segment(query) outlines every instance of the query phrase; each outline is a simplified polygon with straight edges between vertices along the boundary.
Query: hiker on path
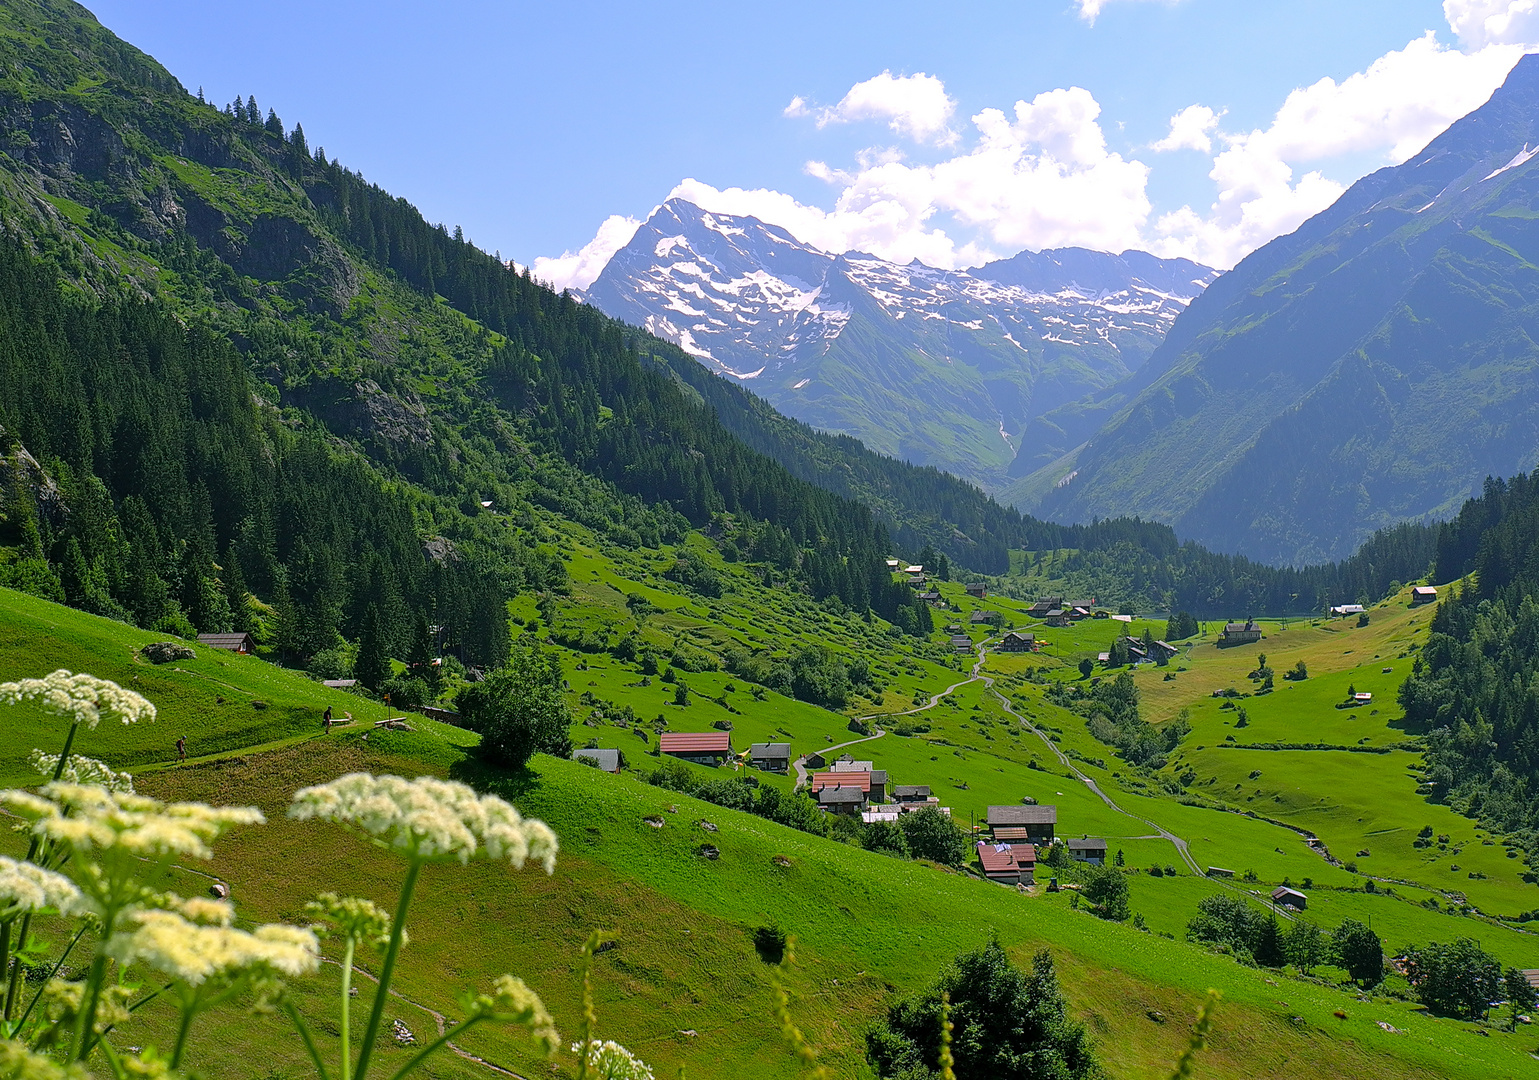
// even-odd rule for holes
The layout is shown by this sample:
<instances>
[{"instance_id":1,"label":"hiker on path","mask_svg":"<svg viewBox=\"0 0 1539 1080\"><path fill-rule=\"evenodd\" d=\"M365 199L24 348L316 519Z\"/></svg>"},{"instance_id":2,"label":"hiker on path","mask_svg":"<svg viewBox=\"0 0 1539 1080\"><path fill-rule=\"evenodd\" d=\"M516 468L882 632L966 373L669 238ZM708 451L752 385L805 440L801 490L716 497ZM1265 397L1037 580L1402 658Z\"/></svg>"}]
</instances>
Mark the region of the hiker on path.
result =
<instances>
[{"instance_id":1,"label":"hiker on path","mask_svg":"<svg viewBox=\"0 0 1539 1080\"><path fill-rule=\"evenodd\" d=\"M175 743L180 762L185 762L186 758L186 746L187 738L184 733Z\"/></svg>"},{"instance_id":2,"label":"hiker on path","mask_svg":"<svg viewBox=\"0 0 1539 1080\"><path fill-rule=\"evenodd\" d=\"M325 731L329 733L333 722L333 710L329 703L324 712L324 721Z\"/></svg>"}]
</instances>

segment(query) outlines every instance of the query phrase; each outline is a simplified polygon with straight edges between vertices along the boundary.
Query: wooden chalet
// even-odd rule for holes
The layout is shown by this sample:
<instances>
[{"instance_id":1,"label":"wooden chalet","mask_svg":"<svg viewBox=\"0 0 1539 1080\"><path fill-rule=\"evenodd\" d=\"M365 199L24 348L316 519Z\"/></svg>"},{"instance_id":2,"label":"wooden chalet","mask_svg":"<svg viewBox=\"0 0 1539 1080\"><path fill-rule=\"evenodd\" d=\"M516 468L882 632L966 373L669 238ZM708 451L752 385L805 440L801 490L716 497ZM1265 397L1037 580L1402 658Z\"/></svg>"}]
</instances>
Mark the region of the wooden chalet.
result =
<instances>
[{"instance_id":1,"label":"wooden chalet","mask_svg":"<svg viewBox=\"0 0 1539 1080\"><path fill-rule=\"evenodd\" d=\"M1302 892L1285 886L1278 886L1270 894L1274 903L1283 906L1292 908L1301 911L1307 908L1307 897Z\"/></svg>"},{"instance_id":2,"label":"wooden chalet","mask_svg":"<svg viewBox=\"0 0 1539 1080\"><path fill-rule=\"evenodd\" d=\"M942 595L938 591L932 590L927 591L923 591L918 594L918 599L922 601L933 605L943 603Z\"/></svg>"},{"instance_id":3,"label":"wooden chalet","mask_svg":"<svg viewBox=\"0 0 1539 1080\"><path fill-rule=\"evenodd\" d=\"M1436 602L1438 597L1437 588L1430 586L1419 586L1412 589L1411 603L1413 607Z\"/></svg>"},{"instance_id":4,"label":"wooden chalet","mask_svg":"<svg viewBox=\"0 0 1539 1080\"><path fill-rule=\"evenodd\" d=\"M983 583L970 583L965 586L967 594L972 597L981 599L987 597L987 586Z\"/></svg>"},{"instance_id":5,"label":"wooden chalet","mask_svg":"<svg viewBox=\"0 0 1539 1080\"><path fill-rule=\"evenodd\" d=\"M701 764L719 765L732 755L729 732L722 731L687 733L664 732L659 737L659 749L661 753Z\"/></svg>"},{"instance_id":6,"label":"wooden chalet","mask_svg":"<svg viewBox=\"0 0 1539 1080\"><path fill-rule=\"evenodd\" d=\"M1070 839L1066 842L1071 857L1076 861L1082 862L1097 866L1105 865L1107 854L1107 845L1105 839L1083 837Z\"/></svg>"},{"instance_id":7,"label":"wooden chalet","mask_svg":"<svg viewBox=\"0 0 1539 1080\"><path fill-rule=\"evenodd\" d=\"M1261 627L1251 619L1244 622L1231 622L1226 624L1217 644L1221 648L1258 642L1262 635Z\"/></svg>"},{"instance_id":8,"label":"wooden chalet","mask_svg":"<svg viewBox=\"0 0 1539 1080\"><path fill-rule=\"evenodd\" d=\"M761 770L785 773L789 771L791 755L791 748L789 742L751 743L749 754L750 765Z\"/></svg>"},{"instance_id":9,"label":"wooden chalet","mask_svg":"<svg viewBox=\"0 0 1539 1080\"><path fill-rule=\"evenodd\" d=\"M974 646L971 638L965 634L959 634L950 636L949 643L957 653L969 653L973 651Z\"/></svg>"},{"instance_id":10,"label":"wooden chalet","mask_svg":"<svg viewBox=\"0 0 1539 1080\"><path fill-rule=\"evenodd\" d=\"M995 843L980 841L977 846L977 856L984 873L989 880L1012 885L1031 885L1035 883L1036 850L1034 845L1029 843Z\"/></svg>"},{"instance_id":11,"label":"wooden chalet","mask_svg":"<svg viewBox=\"0 0 1539 1080\"><path fill-rule=\"evenodd\" d=\"M1041 844L1050 843L1054 837L1057 816L1056 805L1005 805L988 807L986 823L996 841L1021 839Z\"/></svg>"},{"instance_id":12,"label":"wooden chalet","mask_svg":"<svg viewBox=\"0 0 1539 1080\"><path fill-rule=\"evenodd\" d=\"M1069 626L1071 621L1066 611L1061 608L1055 608L1048 611L1044 617L1046 624L1051 627L1063 628Z\"/></svg>"},{"instance_id":13,"label":"wooden chalet","mask_svg":"<svg viewBox=\"0 0 1539 1080\"><path fill-rule=\"evenodd\" d=\"M970 614L969 620L970 624L979 625L977 624L997 625L1002 621L1002 617L999 612L993 611L976 610Z\"/></svg>"},{"instance_id":14,"label":"wooden chalet","mask_svg":"<svg viewBox=\"0 0 1539 1080\"><path fill-rule=\"evenodd\" d=\"M931 790L929 786L921 785L895 785L892 789L892 797L895 802L904 804L915 803L925 803L931 798Z\"/></svg>"},{"instance_id":15,"label":"wooden chalet","mask_svg":"<svg viewBox=\"0 0 1539 1080\"><path fill-rule=\"evenodd\" d=\"M256 651L256 643L250 633L218 633L216 634L199 634L196 639L200 645L245 655L254 655Z\"/></svg>"},{"instance_id":16,"label":"wooden chalet","mask_svg":"<svg viewBox=\"0 0 1539 1080\"><path fill-rule=\"evenodd\" d=\"M818 789L815 794L820 808L828 812L854 816L861 813L867 801L867 794L855 785L835 786Z\"/></svg>"},{"instance_id":17,"label":"wooden chalet","mask_svg":"<svg viewBox=\"0 0 1539 1080\"><path fill-rule=\"evenodd\" d=\"M1014 631L1005 634L997 649L1002 652L1037 652L1038 644L1034 634Z\"/></svg>"}]
</instances>

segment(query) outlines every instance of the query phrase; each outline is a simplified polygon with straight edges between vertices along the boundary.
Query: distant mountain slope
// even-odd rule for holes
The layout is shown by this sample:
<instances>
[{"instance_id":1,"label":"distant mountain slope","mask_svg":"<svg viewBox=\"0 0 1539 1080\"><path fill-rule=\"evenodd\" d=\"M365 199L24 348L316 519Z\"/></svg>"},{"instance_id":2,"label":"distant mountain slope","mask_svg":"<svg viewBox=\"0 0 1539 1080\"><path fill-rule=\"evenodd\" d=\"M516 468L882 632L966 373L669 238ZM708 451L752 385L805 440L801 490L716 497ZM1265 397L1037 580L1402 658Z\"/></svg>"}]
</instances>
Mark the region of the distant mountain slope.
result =
<instances>
[{"instance_id":1,"label":"distant mountain slope","mask_svg":"<svg viewBox=\"0 0 1539 1080\"><path fill-rule=\"evenodd\" d=\"M1037 415L1119 380L1140 366L1180 312L1217 274L1194 263L1131 252L1119 256L1076 249L1023 254L970 272L940 271L916 262L903 267L858 252L832 256L754 218L711 214L681 199L660 206L587 291L584 298L608 314L674 342L712 369L742 381L785 413L826 431L856 436L878 452L943 468L989 488L1003 482L1020 434Z\"/></svg>"},{"instance_id":2,"label":"distant mountain slope","mask_svg":"<svg viewBox=\"0 0 1539 1080\"><path fill-rule=\"evenodd\" d=\"M1061 521L1133 513L1161 520L1207 546L1270 561L1310 562L1340 557L1375 529L1403 520L1449 515L1489 476L1530 469L1539 456L1539 265L1539 56L1527 56L1487 104L1461 120L1405 164L1379 171L1355 184L1334 206L1246 259L1187 308L1144 370L1122 387L1060 412L1058 453L1070 452L1013 491L1017 502ZM1080 449L1071 445L1102 418L1108 422ZM1040 461L1055 449L1046 442L1032 449Z\"/></svg>"}]
</instances>

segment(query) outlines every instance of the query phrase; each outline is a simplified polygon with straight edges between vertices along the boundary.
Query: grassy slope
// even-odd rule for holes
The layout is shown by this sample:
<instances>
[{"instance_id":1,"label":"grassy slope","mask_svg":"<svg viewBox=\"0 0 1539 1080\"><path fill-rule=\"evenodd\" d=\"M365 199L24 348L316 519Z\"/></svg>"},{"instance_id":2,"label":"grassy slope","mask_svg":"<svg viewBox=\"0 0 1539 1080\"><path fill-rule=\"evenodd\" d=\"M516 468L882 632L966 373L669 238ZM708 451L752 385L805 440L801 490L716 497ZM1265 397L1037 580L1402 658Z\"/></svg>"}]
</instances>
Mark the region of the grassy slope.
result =
<instances>
[{"instance_id":1,"label":"grassy slope","mask_svg":"<svg viewBox=\"0 0 1539 1080\"><path fill-rule=\"evenodd\" d=\"M751 927L774 920L800 937L796 1012L842 1075L856 1069L861 1028L892 988L905 992L925 983L946 958L997 931L1021 958L1045 943L1055 948L1076 1009L1092 1023L1118 1076L1152 1076L1178 1052L1182 1025L1150 1023L1145 1009L1183 1017L1210 984L1227 994L1222 1032L1207 1066L1211 1075L1283 1076L1311 1066L1345 1075L1519 1075L1523 1039L1476 1039L1461 1025L1425 1020L1389 1000L1359 1004L1324 986L1276 980L1193 948L1065 910L1064 897L1026 897L982 882L848 848L568 763L539 759L535 773L505 783L519 805L551 822L564 839L564 856L554 879L477 865L430 874L417 910L402 988L407 995L450 1014L455 989L506 969L520 972L546 994L569 1029L575 1012L570 956L596 925L618 929L623 943L600 962L601 1012L608 1030L666 1066L685 1062L693 1075L772 1075L794 1072L773 1036L766 976L748 938ZM286 822L274 814L294 786L355 767L464 773L459 732L425 724L428 731L409 737L341 733L251 755L141 775L148 792L262 804L275 822L230 839L212 869L232 881L246 917L295 917L304 898L321 888L343 887L387 901L398 869L335 829ZM0 599L0 661L7 673L70 663L109 675L148 678L162 712L157 725L90 733L87 752L109 748L119 764L164 763L178 729L217 709L193 663L146 672L124 654L147 634L6 592ZM315 683L257 662L225 657L219 676L230 690L275 703L260 714L275 730L250 730L244 737L261 744L291 735L279 705L313 719L325 697ZM1121 793L1118 801L1200 841L1202 827L1231 845L1244 833L1258 858L1275 826ZM1209 881L1142 878L1134 880L1135 904L1155 928L1174 931ZM242 1059L251 1032L241 1023L211 1022L210 1072L228 1074ZM499 1061L534 1068L518 1042L492 1036L466 1041ZM1449 919L1389 898L1343 893L1332 919L1363 904L1401 907L1427 921ZM1034 772L1029 777L1065 791L1058 801L1089 817L1094 808L1071 781ZM702 817L719 825L717 863L697 858ZM295 1074L298 1046L278 1038L270 1073ZM431 1027L424 1014L403 1006L399 1013L420 1035ZM884 755L924 741L890 737L876 744ZM1129 852L1171 851L1163 842L1126 841ZM470 1075L473 1067L449 1058L437 1075ZM957 729L977 719L960 691ZM22 727L42 745L63 733ZM1376 1027L1378 1018L1409 1032L1395 1037ZM660 812L667 825L653 830L641 818ZM238 739L216 723L207 737ZM25 722L8 709L7 726ZM1345 1005L1347 1022L1330 1016Z\"/></svg>"}]
</instances>

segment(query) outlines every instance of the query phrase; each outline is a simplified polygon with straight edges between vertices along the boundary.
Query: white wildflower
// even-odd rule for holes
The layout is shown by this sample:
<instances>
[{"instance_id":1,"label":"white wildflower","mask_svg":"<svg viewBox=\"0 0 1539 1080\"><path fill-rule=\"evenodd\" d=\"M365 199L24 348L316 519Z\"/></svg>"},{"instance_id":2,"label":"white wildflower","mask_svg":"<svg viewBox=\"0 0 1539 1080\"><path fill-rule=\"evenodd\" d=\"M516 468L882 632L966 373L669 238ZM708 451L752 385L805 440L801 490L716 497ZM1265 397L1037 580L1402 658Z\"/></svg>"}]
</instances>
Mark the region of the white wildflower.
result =
<instances>
[{"instance_id":1,"label":"white wildflower","mask_svg":"<svg viewBox=\"0 0 1539 1080\"><path fill-rule=\"evenodd\" d=\"M0 855L0 920L22 913L34 913L44 910L52 910L68 916L82 913L87 909L79 889L65 877L30 862L20 862Z\"/></svg>"},{"instance_id":2,"label":"white wildflower","mask_svg":"<svg viewBox=\"0 0 1539 1080\"><path fill-rule=\"evenodd\" d=\"M426 777L416 779L353 773L326 784L305 788L295 794L289 814L296 819L318 819L351 825L375 838L379 843L417 859L467 861L484 844L488 857L521 866L531 858L541 863L548 872L553 872L558 845L554 832L542 822L523 818L512 805L495 796L479 796L465 784Z\"/></svg>"},{"instance_id":3,"label":"white wildflower","mask_svg":"<svg viewBox=\"0 0 1539 1080\"><path fill-rule=\"evenodd\" d=\"M163 803L147 797L90 786L57 782L43 786L40 796L14 790L0 791L0 802L6 803L17 815L33 819L32 832L80 851L117 849L134 856L153 857L179 855L207 858L212 854L209 844L232 826L263 823L265 817L255 808L212 807L199 803Z\"/></svg>"},{"instance_id":4,"label":"white wildflower","mask_svg":"<svg viewBox=\"0 0 1539 1080\"><path fill-rule=\"evenodd\" d=\"M492 993L474 996L467 1010L471 1017L485 1017L503 1022L520 1024L531 1028L533 1037L542 1044L548 1052L554 1052L560 1044L560 1038L553 1021L541 999L519 978L505 974L494 981Z\"/></svg>"},{"instance_id":5,"label":"white wildflower","mask_svg":"<svg viewBox=\"0 0 1539 1080\"><path fill-rule=\"evenodd\" d=\"M127 928L113 935L107 944L107 954L124 965L142 963L173 978L195 986L213 979L225 979L250 972L296 976L313 973L319 966L319 945L312 931L280 924L264 925L249 933L222 923L211 925L187 917L207 915L208 902L183 901L177 905L181 910L150 909L133 912L126 918Z\"/></svg>"},{"instance_id":6,"label":"white wildflower","mask_svg":"<svg viewBox=\"0 0 1539 1080\"><path fill-rule=\"evenodd\" d=\"M64 1065L42 1054L29 1051L23 1043L7 1040L0 1040L0 1078L7 1080L89 1080L89 1076L83 1064L77 1062Z\"/></svg>"},{"instance_id":7,"label":"white wildflower","mask_svg":"<svg viewBox=\"0 0 1539 1080\"><path fill-rule=\"evenodd\" d=\"M621 1045L609 1040L602 1041L590 1040L587 1047L586 1059L588 1073L600 1080L653 1080L653 1070ZM573 1043L572 1052L581 1054L583 1050L582 1043Z\"/></svg>"},{"instance_id":8,"label":"white wildflower","mask_svg":"<svg viewBox=\"0 0 1539 1080\"><path fill-rule=\"evenodd\" d=\"M381 947L387 945L391 937L392 919L387 912L369 900L355 897L340 897L337 893L320 893L315 900L306 903L305 912L320 920L321 933L332 927L348 938ZM408 937L403 929L402 944L408 943Z\"/></svg>"},{"instance_id":9,"label":"white wildflower","mask_svg":"<svg viewBox=\"0 0 1539 1080\"><path fill-rule=\"evenodd\" d=\"M37 703L44 711L90 728L95 728L102 718L117 719L126 724L156 719L156 708L147 699L112 682L85 673L73 674L63 668L43 677L0 683L0 704Z\"/></svg>"},{"instance_id":10,"label":"white wildflower","mask_svg":"<svg viewBox=\"0 0 1539 1080\"><path fill-rule=\"evenodd\" d=\"M132 776L125 772L116 772L102 761L78 755L70 755L58 777L60 781L74 784L103 787L110 791L130 794L134 792ZM29 756L29 764L41 775L52 778L58 762L58 755L35 748Z\"/></svg>"}]
</instances>

